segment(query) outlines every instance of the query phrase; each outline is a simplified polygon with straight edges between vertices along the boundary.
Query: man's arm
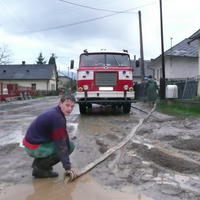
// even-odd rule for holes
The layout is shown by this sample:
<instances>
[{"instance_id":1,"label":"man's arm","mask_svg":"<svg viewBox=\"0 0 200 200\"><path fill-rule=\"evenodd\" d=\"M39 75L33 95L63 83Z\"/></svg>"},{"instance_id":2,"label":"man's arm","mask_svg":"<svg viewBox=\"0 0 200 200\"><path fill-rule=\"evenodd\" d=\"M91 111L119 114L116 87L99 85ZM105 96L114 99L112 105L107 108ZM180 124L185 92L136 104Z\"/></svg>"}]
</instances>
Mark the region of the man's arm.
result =
<instances>
[{"instance_id":1,"label":"man's arm","mask_svg":"<svg viewBox=\"0 0 200 200\"><path fill-rule=\"evenodd\" d=\"M62 163L64 169L67 170L71 169L71 165L69 157L68 141L66 137L60 139L54 140L55 146L56 151L59 158Z\"/></svg>"}]
</instances>

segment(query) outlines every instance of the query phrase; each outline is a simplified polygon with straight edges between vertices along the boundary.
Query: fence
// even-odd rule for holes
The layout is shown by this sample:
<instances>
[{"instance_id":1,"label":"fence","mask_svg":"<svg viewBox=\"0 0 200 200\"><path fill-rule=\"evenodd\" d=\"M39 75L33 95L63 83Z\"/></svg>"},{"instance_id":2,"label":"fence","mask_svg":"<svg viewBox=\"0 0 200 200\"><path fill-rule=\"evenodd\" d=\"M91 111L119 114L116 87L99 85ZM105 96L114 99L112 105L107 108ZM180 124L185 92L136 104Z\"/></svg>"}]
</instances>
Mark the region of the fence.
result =
<instances>
[{"instance_id":1,"label":"fence","mask_svg":"<svg viewBox=\"0 0 200 200\"><path fill-rule=\"evenodd\" d=\"M200 77L197 76L197 77L182 79L178 79L180 80L176 79L166 80L166 84L169 85L175 85L173 84L177 85L178 89L178 98L181 99L191 99L197 96L198 84L198 80L199 82Z\"/></svg>"},{"instance_id":2,"label":"fence","mask_svg":"<svg viewBox=\"0 0 200 200\"><path fill-rule=\"evenodd\" d=\"M7 84L0 82L0 101L6 101L10 99L20 97L22 99L29 99L34 95L35 91L33 88L29 87L24 87L20 86L17 84Z\"/></svg>"},{"instance_id":3,"label":"fence","mask_svg":"<svg viewBox=\"0 0 200 200\"><path fill-rule=\"evenodd\" d=\"M166 85L177 85L178 89L178 99L191 99L195 97L197 97L198 83L198 82L200 79L200 78L198 75L197 77L182 79L166 79ZM147 99L146 96L146 82L141 82L143 83L136 84L134 87L135 91L135 95L136 99L144 101Z\"/></svg>"}]
</instances>

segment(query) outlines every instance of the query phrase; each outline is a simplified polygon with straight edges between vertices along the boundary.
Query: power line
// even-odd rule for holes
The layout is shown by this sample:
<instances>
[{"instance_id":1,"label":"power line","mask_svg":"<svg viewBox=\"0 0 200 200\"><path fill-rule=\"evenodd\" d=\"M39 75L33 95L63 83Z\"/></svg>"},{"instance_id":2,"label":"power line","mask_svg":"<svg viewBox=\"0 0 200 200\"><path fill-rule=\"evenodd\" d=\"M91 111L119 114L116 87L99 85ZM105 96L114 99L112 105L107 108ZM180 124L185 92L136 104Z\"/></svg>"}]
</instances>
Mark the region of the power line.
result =
<instances>
[{"instance_id":1,"label":"power line","mask_svg":"<svg viewBox=\"0 0 200 200\"><path fill-rule=\"evenodd\" d=\"M103 11L117 13L129 13L125 11L123 12L124 11L119 11L107 9L98 8L87 6L80 4L75 3L64 0L59 0L59 1L69 4L84 8L95 10L99 11Z\"/></svg>"},{"instance_id":2,"label":"power line","mask_svg":"<svg viewBox=\"0 0 200 200\"><path fill-rule=\"evenodd\" d=\"M22 34L29 33L33 33L44 32L53 30L65 28L81 24L90 22L98 20L109 17L119 14L117 13L113 14L111 14L99 17L93 18L86 20L79 21L74 23L66 24L58 26L46 28L47 29L42 29L34 31L30 31L22 32Z\"/></svg>"},{"instance_id":3,"label":"power line","mask_svg":"<svg viewBox=\"0 0 200 200\"><path fill-rule=\"evenodd\" d=\"M153 3L149 3L141 6L136 7L121 11L111 11L113 12L114 12L114 13L102 16L89 19L76 22L62 25L58 26L51 27L37 30L33 31L25 31L18 34L29 34L43 32L55 30L69 27L81 24L88 23L94 21L100 20L108 17L114 16L120 14L128 13L128 11L134 10L139 8L148 6L154 4L155 4L155 2L151 2ZM84 5L76 4L76 6L80 6L84 7L83 6ZM89 7L90 6L84 6L85 7ZM96 9L91 7L90 8L94 9ZM72 4L75 4L73 3L69 2ZM65 0L61 0L63 1Z\"/></svg>"}]
</instances>

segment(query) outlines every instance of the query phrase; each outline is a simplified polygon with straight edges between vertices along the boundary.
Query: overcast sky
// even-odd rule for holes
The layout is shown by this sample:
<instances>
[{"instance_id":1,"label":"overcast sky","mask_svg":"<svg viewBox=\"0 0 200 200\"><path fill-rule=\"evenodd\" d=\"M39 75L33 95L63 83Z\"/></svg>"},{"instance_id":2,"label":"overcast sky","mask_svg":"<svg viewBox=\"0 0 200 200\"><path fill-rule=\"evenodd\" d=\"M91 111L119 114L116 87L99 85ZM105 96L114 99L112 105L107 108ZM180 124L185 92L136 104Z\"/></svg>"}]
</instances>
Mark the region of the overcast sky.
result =
<instances>
[{"instance_id":1,"label":"overcast sky","mask_svg":"<svg viewBox=\"0 0 200 200\"><path fill-rule=\"evenodd\" d=\"M47 62L53 52L57 57L57 64L59 69L66 71L71 59L75 59L75 65L78 65L78 58L85 48L89 51L104 49L118 51L123 49L127 49L133 59L133 55L140 56L138 11L140 10L142 15L143 46L144 50L144 58L147 59L155 58L160 55L161 50L160 33L160 17L159 0L68 0L0 0L0 46L7 45L12 53L12 64L19 64L24 60L28 64L34 64L41 51ZM200 0L162 0L163 6L163 12L164 44L165 50L169 49L171 45L174 45L196 32L200 27L199 21L200 17Z\"/></svg>"}]
</instances>

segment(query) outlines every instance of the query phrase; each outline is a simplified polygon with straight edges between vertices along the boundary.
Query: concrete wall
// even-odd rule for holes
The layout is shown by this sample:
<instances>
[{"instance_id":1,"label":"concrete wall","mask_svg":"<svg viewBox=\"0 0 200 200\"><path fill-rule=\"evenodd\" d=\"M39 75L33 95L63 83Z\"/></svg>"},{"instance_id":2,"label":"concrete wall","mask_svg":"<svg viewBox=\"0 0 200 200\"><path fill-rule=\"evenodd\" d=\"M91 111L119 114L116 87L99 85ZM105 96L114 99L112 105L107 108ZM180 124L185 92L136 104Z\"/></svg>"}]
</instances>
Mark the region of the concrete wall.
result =
<instances>
[{"instance_id":1,"label":"concrete wall","mask_svg":"<svg viewBox=\"0 0 200 200\"><path fill-rule=\"evenodd\" d=\"M1 82L9 84L8 83L18 84L20 86L28 87L32 87L32 84L36 84L36 90L42 90L51 91L55 91L56 89L56 81L54 80L1 80Z\"/></svg>"},{"instance_id":2,"label":"concrete wall","mask_svg":"<svg viewBox=\"0 0 200 200\"><path fill-rule=\"evenodd\" d=\"M194 77L198 75L198 58L180 57L171 57L167 56L166 58L165 56L165 77L170 79L171 78L185 78ZM162 71L161 62L160 60L154 64L155 73L155 77L158 81L162 76Z\"/></svg>"}]
</instances>

